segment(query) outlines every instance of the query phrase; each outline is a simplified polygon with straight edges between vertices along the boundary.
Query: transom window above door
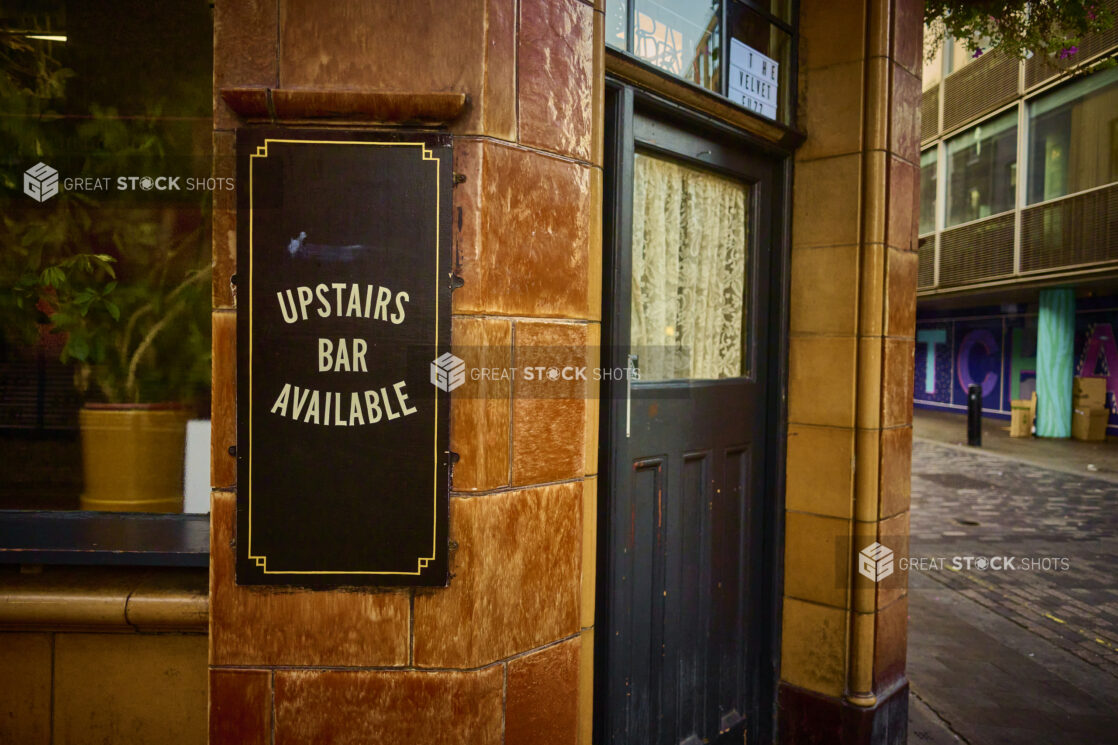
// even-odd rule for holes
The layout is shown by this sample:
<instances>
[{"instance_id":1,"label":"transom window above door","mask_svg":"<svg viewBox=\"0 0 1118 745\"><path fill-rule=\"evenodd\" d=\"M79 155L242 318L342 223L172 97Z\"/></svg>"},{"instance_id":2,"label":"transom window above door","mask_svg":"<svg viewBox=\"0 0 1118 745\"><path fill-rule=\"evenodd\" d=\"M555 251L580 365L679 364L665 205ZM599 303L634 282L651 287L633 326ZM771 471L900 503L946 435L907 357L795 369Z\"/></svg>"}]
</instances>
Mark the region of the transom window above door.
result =
<instances>
[{"instance_id":1,"label":"transom window above door","mask_svg":"<svg viewBox=\"0 0 1118 745\"><path fill-rule=\"evenodd\" d=\"M783 124L791 124L794 96L792 91L795 31L791 0L607 0L606 43L662 71L725 97L735 104Z\"/></svg>"}]
</instances>

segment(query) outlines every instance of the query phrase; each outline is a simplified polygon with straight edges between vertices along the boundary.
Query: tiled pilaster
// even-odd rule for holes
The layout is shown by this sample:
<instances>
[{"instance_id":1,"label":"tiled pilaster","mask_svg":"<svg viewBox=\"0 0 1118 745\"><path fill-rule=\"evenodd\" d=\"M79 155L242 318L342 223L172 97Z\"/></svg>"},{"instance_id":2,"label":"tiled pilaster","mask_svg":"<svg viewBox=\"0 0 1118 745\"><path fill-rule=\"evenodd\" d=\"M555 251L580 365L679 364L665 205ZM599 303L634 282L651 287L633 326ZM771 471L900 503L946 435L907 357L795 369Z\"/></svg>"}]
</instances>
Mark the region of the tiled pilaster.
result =
<instances>
[{"instance_id":1,"label":"tiled pilaster","mask_svg":"<svg viewBox=\"0 0 1118 745\"><path fill-rule=\"evenodd\" d=\"M804 701L833 707L836 712L861 709L872 712L904 685L905 576L900 572L876 585L856 573L856 553L867 544L880 540L900 556L906 553L915 291L915 207L917 203L919 51L922 32L922 4L908 0L869 0L859 3L801 2L800 113L809 137L796 156L793 209L784 600L783 609L781 727L783 742L806 741ZM835 742L847 742L847 734L836 734Z\"/></svg>"},{"instance_id":2,"label":"tiled pilaster","mask_svg":"<svg viewBox=\"0 0 1118 745\"><path fill-rule=\"evenodd\" d=\"M589 744L591 710L598 391L580 383L539 388L516 381L471 381L451 397L451 447L459 456L451 479L451 587L432 590L309 591L238 587L234 578L236 472L229 448L235 444L236 206L231 198L214 205L214 370L210 665L212 742L425 742ZM448 127L455 136L455 172L464 177L454 194L454 245L463 285L452 297L453 345L473 368L590 363L600 338L603 54L603 7L577 0L406 0L318 3L307 0L219 0L215 9L215 148L217 168L231 171L235 130L245 125L220 97L221 87L416 93L465 93L466 108Z\"/></svg>"}]
</instances>

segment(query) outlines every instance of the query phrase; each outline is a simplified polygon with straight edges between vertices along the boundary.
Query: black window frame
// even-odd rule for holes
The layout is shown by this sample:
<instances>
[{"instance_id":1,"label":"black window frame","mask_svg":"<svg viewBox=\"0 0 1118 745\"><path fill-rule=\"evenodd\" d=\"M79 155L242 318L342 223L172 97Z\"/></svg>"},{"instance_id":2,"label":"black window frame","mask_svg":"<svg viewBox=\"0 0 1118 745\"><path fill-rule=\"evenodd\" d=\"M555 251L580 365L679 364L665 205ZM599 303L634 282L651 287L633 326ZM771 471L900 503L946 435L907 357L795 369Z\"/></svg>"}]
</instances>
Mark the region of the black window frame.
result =
<instances>
[{"instance_id":1,"label":"black window frame","mask_svg":"<svg viewBox=\"0 0 1118 745\"><path fill-rule=\"evenodd\" d=\"M729 77L722 74L718 92L699 85L687 78L670 73L631 52L634 40L632 31L635 19L636 0L607 0L607 2L626 2L626 35L624 48L605 43L607 51L623 57L629 62L675 83L686 86L701 94L712 97L771 126L777 127L789 134L802 135L798 127L798 91L799 12L800 0L789 0L792 22L786 21L771 12L758 0L721 0L721 11L719 41L722 49L729 49L729 36L730 5L735 2L750 12L755 13L791 37L791 50L789 64L789 89L788 93L789 119L787 123L763 116L733 101L728 95Z\"/></svg>"}]
</instances>

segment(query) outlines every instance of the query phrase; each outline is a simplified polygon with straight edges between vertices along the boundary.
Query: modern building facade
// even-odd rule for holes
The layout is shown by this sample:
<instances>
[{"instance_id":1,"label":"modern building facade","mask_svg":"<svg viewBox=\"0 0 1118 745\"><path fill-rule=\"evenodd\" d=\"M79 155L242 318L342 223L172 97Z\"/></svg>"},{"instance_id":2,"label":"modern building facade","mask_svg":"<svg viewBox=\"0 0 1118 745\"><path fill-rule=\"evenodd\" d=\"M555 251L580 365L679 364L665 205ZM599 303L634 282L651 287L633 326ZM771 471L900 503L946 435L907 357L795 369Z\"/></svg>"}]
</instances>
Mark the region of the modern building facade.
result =
<instances>
[{"instance_id":1,"label":"modern building facade","mask_svg":"<svg viewBox=\"0 0 1118 745\"><path fill-rule=\"evenodd\" d=\"M213 175L235 179L237 134L260 129L447 133L453 149L451 344L471 367L577 366L642 371L639 384L591 379L548 392L497 378L470 381L450 397L449 583L447 587L313 589L241 585L234 562L244 536L237 523L238 374L238 314L244 312L243 207L230 192L215 192L212 217L212 493L207 570L150 566L136 588L115 569L90 567L52 586L57 571L6 574L0 601L0 656L39 681L0 717L0 732L21 742L80 742L71 708L57 705L80 680L98 681L89 667L60 667L73 631L98 648L110 668L143 644L148 656L132 665L189 671L178 699L156 702L139 687L105 705L86 731L104 739L129 730L168 742L196 742L203 722L210 743L675 743L688 742L901 743L906 731L907 572L866 572L863 550L877 562L907 551L917 247L922 6L910 0L658 2L650 0L488 0L324 3L299 0L218 0L213 14ZM100 597L117 625L99 621L88 596ZM65 598L68 618L47 600Z\"/></svg>"},{"instance_id":2,"label":"modern building facade","mask_svg":"<svg viewBox=\"0 0 1118 745\"><path fill-rule=\"evenodd\" d=\"M923 81L918 311L914 396L917 408L965 410L967 385L981 384L985 413L1008 418L1011 401L1038 395L1038 435L1064 437L1070 434L1072 376L1107 376L1110 432L1118 431L1114 394L1118 389L1118 354L1114 334L1118 301L1118 128L1118 69L1094 63L1114 56L1118 35L1113 28L1091 35L1056 63L1037 57L1018 62L992 51L974 58L957 42L925 65Z\"/></svg>"}]
</instances>

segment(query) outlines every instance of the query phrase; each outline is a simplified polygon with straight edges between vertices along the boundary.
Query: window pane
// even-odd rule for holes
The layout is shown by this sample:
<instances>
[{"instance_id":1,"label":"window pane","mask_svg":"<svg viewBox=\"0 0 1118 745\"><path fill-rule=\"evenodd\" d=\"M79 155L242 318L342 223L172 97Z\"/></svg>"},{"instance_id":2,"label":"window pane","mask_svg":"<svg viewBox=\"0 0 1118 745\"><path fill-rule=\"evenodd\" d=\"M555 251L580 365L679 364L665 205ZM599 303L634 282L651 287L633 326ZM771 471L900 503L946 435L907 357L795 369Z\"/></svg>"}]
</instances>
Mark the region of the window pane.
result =
<instances>
[{"instance_id":1,"label":"window pane","mask_svg":"<svg viewBox=\"0 0 1118 745\"><path fill-rule=\"evenodd\" d=\"M935 216L937 177L937 149L933 147L921 154L920 210L919 225L918 233L922 235L935 231Z\"/></svg>"},{"instance_id":2,"label":"window pane","mask_svg":"<svg viewBox=\"0 0 1118 745\"><path fill-rule=\"evenodd\" d=\"M635 166L632 250L632 297L631 348L639 357L640 380L707 379L734 377L747 374L743 333L746 319L748 187L736 181L662 159L637 154Z\"/></svg>"},{"instance_id":3,"label":"window pane","mask_svg":"<svg viewBox=\"0 0 1118 745\"><path fill-rule=\"evenodd\" d=\"M1011 111L1003 115L985 122L947 142L947 227L997 214L1012 209L1015 202L1016 179L1017 111Z\"/></svg>"},{"instance_id":4,"label":"window pane","mask_svg":"<svg viewBox=\"0 0 1118 745\"><path fill-rule=\"evenodd\" d=\"M1078 192L1118 180L1118 67L1097 73L1036 100L1030 104L1029 171L1028 200L1030 204Z\"/></svg>"},{"instance_id":5,"label":"window pane","mask_svg":"<svg viewBox=\"0 0 1118 745\"><path fill-rule=\"evenodd\" d=\"M728 95L734 102L770 118L786 123L790 122L791 102L791 37L740 2L732 2L729 9L728 23L730 28L730 77L728 83ZM735 41L745 46L736 45Z\"/></svg>"},{"instance_id":6,"label":"window pane","mask_svg":"<svg viewBox=\"0 0 1118 745\"><path fill-rule=\"evenodd\" d=\"M0 469L0 508L74 508L183 511L183 452L188 419L208 417L210 334L210 207L212 195L212 15L208 4L190 0L119 0L111 4L61 0L7 3L0 12L0 155L11 178L0 190L0 380L0 449L18 456L21 469ZM146 473L134 472L137 491L126 505L117 486L91 487L99 473L118 478L134 461L146 461ZM142 419L163 434L124 445L113 439ZM168 490L156 493L142 477L168 473ZM28 178L41 184L41 192L28 191Z\"/></svg>"},{"instance_id":7,"label":"window pane","mask_svg":"<svg viewBox=\"0 0 1118 745\"><path fill-rule=\"evenodd\" d=\"M605 44L623 50L627 50L627 36L626 32L628 5L628 0L607 0L606 9L605 32Z\"/></svg>"},{"instance_id":8,"label":"window pane","mask_svg":"<svg viewBox=\"0 0 1118 745\"><path fill-rule=\"evenodd\" d=\"M686 79L712 91L721 92L720 67L721 0L634 0L635 5L632 53L667 72Z\"/></svg>"}]
</instances>

